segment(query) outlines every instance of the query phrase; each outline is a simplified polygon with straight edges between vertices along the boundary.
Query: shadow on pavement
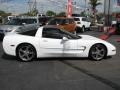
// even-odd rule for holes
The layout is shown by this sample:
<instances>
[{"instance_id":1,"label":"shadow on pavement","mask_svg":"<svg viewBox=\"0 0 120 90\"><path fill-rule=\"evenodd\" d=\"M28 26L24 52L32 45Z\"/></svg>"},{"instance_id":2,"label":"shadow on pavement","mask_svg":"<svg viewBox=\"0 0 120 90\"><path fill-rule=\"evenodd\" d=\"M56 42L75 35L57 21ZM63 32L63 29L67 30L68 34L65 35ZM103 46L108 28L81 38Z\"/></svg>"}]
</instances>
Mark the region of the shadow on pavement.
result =
<instances>
[{"instance_id":1,"label":"shadow on pavement","mask_svg":"<svg viewBox=\"0 0 120 90\"><path fill-rule=\"evenodd\" d=\"M3 54L1 57L2 58L5 60L17 60L17 57L8 55L4 53Z\"/></svg>"},{"instance_id":2,"label":"shadow on pavement","mask_svg":"<svg viewBox=\"0 0 120 90\"><path fill-rule=\"evenodd\" d=\"M88 58L84 58L74 57L65 57L67 58L63 57L48 57L46 58L39 58L35 60L37 61L39 61L37 60L42 61L55 60L90 60Z\"/></svg>"},{"instance_id":3,"label":"shadow on pavement","mask_svg":"<svg viewBox=\"0 0 120 90\"><path fill-rule=\"evenodd\" d=\"M94 74L89 71L86 70L80 67L76 66L76 65L66 61L61 61L60 59L61 62L79 71L97 80L105 84L106 85L107 85L115 90L120 90L120 85L117 84L109 80Z\"/></svg>"}]
</instances>

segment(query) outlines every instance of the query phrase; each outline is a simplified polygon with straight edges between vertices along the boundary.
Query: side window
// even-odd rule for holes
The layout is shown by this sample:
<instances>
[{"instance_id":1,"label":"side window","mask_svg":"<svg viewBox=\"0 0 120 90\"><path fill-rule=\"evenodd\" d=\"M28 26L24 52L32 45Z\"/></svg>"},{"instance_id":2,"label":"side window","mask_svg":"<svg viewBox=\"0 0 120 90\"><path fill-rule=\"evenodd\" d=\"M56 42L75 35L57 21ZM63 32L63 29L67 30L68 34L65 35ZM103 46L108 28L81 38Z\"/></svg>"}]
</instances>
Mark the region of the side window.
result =
<instances>
[{"instance_id":1,"label":"side window","mask_svg":"<svg viewBox=\"0 0 120 90\"><path fill-rule=\"evenodd\" d=\"M31 20L30 24L34 24L38 22L37 21L36 19L29 19Z\"/></svg>"},{"instance_id":2,"label":"side window","mask_svg":"<svg viewBox=\"0 0 120 90\"><path fill-rule=\"evenodd\" d=\"M21 19L22 23L28 24L28 20L26 19Z\"/></svg>"},{"instance_id":3,"label":"side window","mask_svg":"<svg viewBox=\"0 0 120 90\"><path fill-rule=\"evenodd\" d=\"M61 25L64 25L69 22L65 19L61 19Z\"/></svg>"},{"instance_id":4,"label":"side window","mask_svg":"<svg viewBox=\"0 0 120 90\"><path fill-rule=\"evenodd\" d=\"M82 18L82 21L87 21L86 18Z\"/></svg>"},{"instance_id":5,"label":"side window","mask_svg":"<svg viewBox=\"0 0 120 90\"><path fill-rule=\"evenodd\" d=\"M26 19L26 23L28 24L32 24L32 19Z\"/></svg>"},{"instance_id":6,"label":"side window","mask_svg":"<svg viewBox=\"0 0 120 90\"><path fill-rule=\"evenodd\" d=\"M62 39L63 35L60 33L59 29L51 28L44 28L42 33L42 37L47 38L60 39Z\"/></svg>"},{"instance_id":7,"label":"side window","mask_svg":"<svg viewBox=\"0 0 120 90\"><path fill-rule=\"evenodd\" d=\"M72 24L74 23L74 20L73 19L69 19L69 23Z\"/></svg>"}]
</instances>

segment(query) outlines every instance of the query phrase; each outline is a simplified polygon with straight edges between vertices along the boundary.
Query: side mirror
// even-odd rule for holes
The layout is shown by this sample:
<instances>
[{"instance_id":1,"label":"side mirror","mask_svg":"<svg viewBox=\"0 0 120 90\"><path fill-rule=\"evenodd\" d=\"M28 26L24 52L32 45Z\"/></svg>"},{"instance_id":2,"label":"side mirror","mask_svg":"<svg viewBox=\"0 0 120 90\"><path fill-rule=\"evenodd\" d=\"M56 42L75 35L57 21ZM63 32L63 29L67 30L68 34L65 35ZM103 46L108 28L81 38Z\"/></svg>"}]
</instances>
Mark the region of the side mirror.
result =
<instances>
[{"instance_id":1,"label":"side mirror","mask_svg":"<svg viewBox=\"0 0 120 90\"><path fill-rule=\"evenodd\" d=\"M63 41L68 41L69 39L67 37L63 37Z\"/></svg>"}]
</instances>

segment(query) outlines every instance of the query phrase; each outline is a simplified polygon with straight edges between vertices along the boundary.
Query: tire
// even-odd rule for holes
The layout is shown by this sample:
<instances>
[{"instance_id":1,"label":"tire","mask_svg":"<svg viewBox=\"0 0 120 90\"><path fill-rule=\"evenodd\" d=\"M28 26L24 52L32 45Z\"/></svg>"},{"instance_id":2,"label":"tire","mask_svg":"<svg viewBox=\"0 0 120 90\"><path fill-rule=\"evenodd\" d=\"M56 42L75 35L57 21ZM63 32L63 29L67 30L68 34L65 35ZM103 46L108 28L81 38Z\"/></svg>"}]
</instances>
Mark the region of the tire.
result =
<instances>
[{"instance_id":1,"label":"tire","mask_svg":"<svg viewBox=\"0 0 120 90\"><path fill-rule=\"evenodd\" d=\"M82 33L85 32L85 26L83 26L81 30Z\"/></svg>"},{"instance_id":2,"label":"tire","mask_svg":"<svg viewBox=\"0 0 120 90\"><path fill-rule=\"evenodd\" d=\"M26 62L31 61L36 58L36 51L34 47L32 45L28 44L22 44L19 46L18 47L16 51L16 54L19 59L20 60Z\"/></svg>"},{"instance_id":3,"label":"tire","mask_svg":"<svg viewBox=\"0 0 120 90\"><path fill-rule=\"evenodd\" d=\"M101 44L96 44L92 46L90 50L89 57L91 59L97 61L99 61L106 57L107 53L107 50L105 46Z\"/></svg>"},{"instance_id":4,"label":"tire","mask_svg":"<svg viewBox=\"0 0 120 90\"><path fill-rule=\"evenodd\" d=\"M73 33L74 34L76 35L77 33L76 29Z\"/></svg>"},{"instance_id":5,"label":"tire","mask_svg":"<svg viewBox=\"0 0 120 90\"><path fill-rule=\"evenodd\" d=\"M80 27L76 27L76 31L78 34L81 30L81 28Z\"/></svg>"}]
</instances>

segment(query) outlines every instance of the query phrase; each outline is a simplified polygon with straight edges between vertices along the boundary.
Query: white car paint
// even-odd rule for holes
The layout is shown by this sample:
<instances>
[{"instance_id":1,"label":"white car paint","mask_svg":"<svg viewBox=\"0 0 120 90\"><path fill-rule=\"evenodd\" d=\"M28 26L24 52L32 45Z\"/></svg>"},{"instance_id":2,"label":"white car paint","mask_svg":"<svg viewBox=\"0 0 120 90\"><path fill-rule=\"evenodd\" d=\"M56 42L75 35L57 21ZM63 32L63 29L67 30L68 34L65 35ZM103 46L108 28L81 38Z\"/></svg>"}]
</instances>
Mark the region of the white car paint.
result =
<instances>
[{"instance_id":1,"label":"white car paint","mask_svg":"<svg viewBox=\"0 0 120 90\"><path fill-rule=\"evenodd\" d=\"M44 57L88 57L89 55L90 48L95 44L98 43L104 44L106 46L107 50L107 56L111 56L116 54L116 50L115 46L114 46L111 44L98 38L87 35L79 35L83 38L79 39L71 40L69 39L65 41L62 40L64 39L59 39L43 38L42 35L43 27L40 27L36 33L36 35L34 36L28 36L17 34L13 33L15 34L10 34L5 36L3 40L3 48L5 53L11 55L16 56L16 50L17 46L21 44L22 43L28 43L34 46L37 52L37 58Z\"/></svg>"},{"instance_id":2,"label":"white car paint","mask_svg":"<svg viewBox=\"0 0 120 90\"><path fill-rule=\"evenodd\" d=\"M86 28L90 28L91 22L87 21L87 19L86 17L74 17L74 19L76 23L77 26L81 28L84 26ZM85 19L86 19L86 20L82 20Z\"/></svg>"}]
</instances>

